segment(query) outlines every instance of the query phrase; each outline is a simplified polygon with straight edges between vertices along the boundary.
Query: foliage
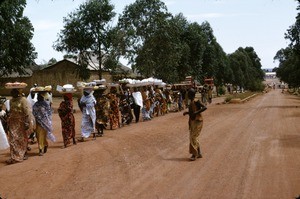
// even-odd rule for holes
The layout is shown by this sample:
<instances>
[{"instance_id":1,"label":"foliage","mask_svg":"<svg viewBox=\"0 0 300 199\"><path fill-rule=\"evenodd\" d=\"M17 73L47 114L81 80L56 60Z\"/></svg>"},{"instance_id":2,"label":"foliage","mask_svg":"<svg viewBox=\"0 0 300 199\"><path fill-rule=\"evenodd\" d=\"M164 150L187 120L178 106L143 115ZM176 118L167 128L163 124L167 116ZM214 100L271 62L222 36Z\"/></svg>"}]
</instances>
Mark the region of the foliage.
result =
<instances>
[{"instance_id":1,"label":"foliage","mask_svg":"<svg viewBox=\"0 0 300 199\"><path fill-rule=\"evenodd\" d=\"M55 58L51 58L48 62L48 65L52 65L58 62L57 61Z\"/></svg>"},{"instance_id":2,"label":"foliage","mask_svg":"<svg viewBox=\"0 0 300 199\"><path fill-rule=\"evenodd\" d=\"M226 55L214 37L212 29L207 21L200 25L197 23L188 23L186 19L181 13L177 15L173 16L168 12L164 3L158 0L137 0L136 2L126 7L123 13L119 18L118 29L124 36L123 42L121 46L123 46L123 54L129 59L133 69L137 70L142 75L148 77L153 76L162 79L166 82L171 83L185 80L185 76L192 76L198 81L203 83L205 77L215 77L219 67L225 70L226 59ZM218 77L225 79L220 73Z\"/></svg>"},{"instance_id":3,"label":"foliage","mask_svg":"<svg viewBox=\"0 0 300 199\"><path fill-rule=\"evenodd\" d=\"M289 84L289 86L294 87L299 87L300 85L300 60L300 56L297 56L296 52L288 46L287 48L279 50L276 55L274 59L275 59L279 60L279 66L276 70L276 73L280 80L285 82Z\"/></svg>"},{"instance_id":4,"label":"foliage","mask_svg":"<svg viewBox=\"0 0 300 199\"><path fill-rule=\"evenodd\" d=\"M114 7L109 0L91 0L80 5L78 9L64 18L64 29L60 33L58 38L53 47L58 51L64 51L76 58L77 62L80 66L77 72L82 79L87 79L89 76L89 72L88 67L98 71L99 77L102 80L102 69L114 69L118 59L118 55L116 49L115 42L117 32L115 30L110 24L115 16L115 12L113 12Z\"/></svg>"},{"instance_id":5,"label":"foliage","mask_svg":"<svg viewBox=\"0 0 300 199\"><path fill-rule=\"evenodd\" d=\"M298 13L296 18L296 22L288 29L286 34L285 35L285 39L289 39L290 43L288 47L284 49L280 49L276 54L274 58L274 60L278 60L279 62L279 66L276 70L277 75L280 79L281 80L289 84L289 86L294 87L299 87L300 85L300 13ZM298 0L298 4L297 9L299 12L300 8L300 0Z\"/></svg>"},{"instance_id":6,"label":"foliage","mask_svg":"<svg viewBox=\"0 0 300 199\"><path fill-rule=\"evenodd\" d=\"M243 48L239 47L233 54L228 55L229 61L229 66L230 66L233 73L233 78L231 82L234 86L238 86L254 91L261 90L261 83L263 79L264 73L262 69L261 68L260 60L253 48L254 47L249 47Z\"/></svg>"},{"instance_id":7,"label":"foliage","mask_svg":"<svg viewBox=\"0 0 300 199\"><path fill-rule=\"evenodd\" d=\"M175 43L172 41L173 33L169 28L172 28L167 21L171 16L167 11L167 9L164 3L158 0L138 0L128 6L126 6L122 14L119 18L118 27L119 32L124 35L123 40L121 45L123 54L128 60L134 70L136 70L147 77L153 76L156 72L157 69L164 70L164 67L168 67L171 58L167 55L174 55L168 51L173 49L171 45ZM166 65L161 68L162 64L161 62L163 57ZM162 71L159 75L163 75ZM174 34L176 34L175 30Z\"/></svg>"},{"instance_id":8,"label":"foliage","mask_svg":"<svg viewBox=\"0 0 300 199\"><path fill-rule=\"evenodd\" d=\"M224 95L226 92L226 90L224 86L220 86L216 87L218 88L218 93L217 91L218 95Z\"/></svg>"},{"instance_id":9,"label":"foliage","mask_svg":"<svg viewBox=\"0 0 300 199\"><path fill-rule=\"evenodd\" d=\"M0 76L8 75L14 72L18 72L20 74L26 74L25 68L26 68L33 64L35 59L37 55L34 51L35 49L30 41L32 40L34 30L32 24L28 18L23 16L23 12L26 5L26 0L11 0L1 2L0 7L0 66Z\"/></svg>"}]
</instances>

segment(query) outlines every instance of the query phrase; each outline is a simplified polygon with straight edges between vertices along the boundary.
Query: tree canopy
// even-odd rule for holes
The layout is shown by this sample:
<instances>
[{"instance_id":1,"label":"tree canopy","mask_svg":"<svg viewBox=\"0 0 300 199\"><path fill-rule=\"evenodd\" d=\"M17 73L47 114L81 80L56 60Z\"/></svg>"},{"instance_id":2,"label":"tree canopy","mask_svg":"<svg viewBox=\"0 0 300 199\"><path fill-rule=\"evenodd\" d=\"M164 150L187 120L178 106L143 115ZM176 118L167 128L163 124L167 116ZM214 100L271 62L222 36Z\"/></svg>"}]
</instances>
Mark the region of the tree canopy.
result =
<instances>
[{"instance_id":1,"label":"tree canopy","mask_svg":"<svg viewBox=\"0 0 300 199\"><path fill-rule=\"evenodd\" d=\"M71 54L75 58L79 65L78 74L82 79L88 79L90 75L88 68L91 68L98 71L99 77L102 80L102 69L114 69L117 64L118 56L114 46L115 43L116 33L111 24L113 19L115 16L114 7L109 0L90 0L80 5L80 7L75 11L69 14L64 19L64 29L60 31L59 37L53 46L57 51L66 52L70 56Z\"/></svg>"},{"instance_id":2,"label":"tree canopy","mask_svg":"<svg viewBox=\"0 0 300 199\"><path fill-rule=\"evenodd\" d=\"M58 51L66 53L65 57L75 59L79 65L77 73L81 79L85 80L90 77L90 68L97 71L101 80L103 70L115 71L120 55L128 59L132 69L145 77L154 77L159 78L168 83L176 83L184 80L186 76L192 76L199 82L204 83L204 78L213 78L217 87L228 83L254 90L259 88L259 83L263 77L263 73L261 69L260 59L252 47L240 48L233 53L228 55L224 52L216 37L210 24L206 21L201 24L190 22L180 13L174 16L168 12L166 4L159 0L137 0L133 3L128 5L119 16L117 25L112 22L115 16L114 7L109 0L89 0L80 5L75 11L68 14L64 19L64 26L58 35L58 39L54 43L53 47ZM33 34L33 29L28 19L22 16L26 1L11 0L1 4L1 11L0 20L6 23L0 23L1 43L0 65L2 69L2 74L14 71L24 72L23 67L35 59L34 49L30 42ZM298 40L294 35L297 28L297 24L288 31L286 37L291 39L293 44L289 47L295 52ZM14 37L9 37L10 33ZM51 59L51 63L56 61Z\"/></svg>"},{"instance_id":3,"label":"tree canopy","mask_svg":"<svg viewBox=\"0 0 300 199\"><path fill-rule=\"evenodd\" d=\"M31 41L33 34L34 29L29 19L23 16L23 12L26 5L26 0L12 0L8 1L4 1L0 3L0 62L0 77L16 72L21 75L26 74L25 68L27 68L33 64L34 60L37 56L35 49Z\"/></svg>"},{"instance_id":4,"label":"tree canopy","mask_svg":"<svg viewBox=\"0 0 300 199\"><path fill-rule=\"evenodd\" d=\"M278 60L279 62L279 66L275 71L277 72L277 76L283 81L289 84L290 86L295 87L299 87L300 85L300 13L298 13L296 17L296 21L295 24L291 25L285 34L285 39L289 40L290 42L289 46L288 47L284 49L280 49L276 54L274 58L274 60ZM300 0L298 0L298 3L297 10L300 11Z\"/></svg>"}]
</instances>

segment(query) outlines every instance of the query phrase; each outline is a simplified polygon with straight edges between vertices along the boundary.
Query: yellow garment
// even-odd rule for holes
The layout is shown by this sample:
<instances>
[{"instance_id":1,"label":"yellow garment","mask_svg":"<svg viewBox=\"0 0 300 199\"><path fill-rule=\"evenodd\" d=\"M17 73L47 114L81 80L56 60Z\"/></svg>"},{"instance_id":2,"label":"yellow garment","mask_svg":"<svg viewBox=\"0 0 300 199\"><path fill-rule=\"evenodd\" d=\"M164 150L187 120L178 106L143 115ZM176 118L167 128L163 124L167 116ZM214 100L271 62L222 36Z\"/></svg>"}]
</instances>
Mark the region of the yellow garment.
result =
<instances>
[{"instance_id":1,"label":"yellow garment","mask_svg":"<svg viewBox=\"0 0 300 199\"><path fill-rule=\"evenodd\" d=\"M47 132L43 127L42 129L41 125L37 123L36 126L36 134L37 138L38 146L40 150L43 150L45 146L48 146L47 136Z\"/></svg>"},{"instance_id":2,"label":"yellow garment","mask_svg":"<svg viewBox=\"0 0 300 199\"><path fill-rule=\"evenodd\" d=\"M195 118L191 118L191 115L189 118L189 123L190 141L189 152L194 155L197 156L199 155L200 151L199 137L203 126L203 118L200 112L197 114L196 114ZM196 105L196 103L200 103L198 99L195 99L191 102L190 107L191 111L194 112L198 111L198 109Z\"/></svg>"},{"instance_id":3,"label":"yellow garment","mask_svg":"<svg viewBox=\"0 0 300 199\"><path fill-rule=\"evenodd\" d=\"M199 137L203 126L203 121L195 120L191 120L189 123L190 139L189 152L194 155L197 156L199 155L200 149Z\"/></svg>"}]
</instances>

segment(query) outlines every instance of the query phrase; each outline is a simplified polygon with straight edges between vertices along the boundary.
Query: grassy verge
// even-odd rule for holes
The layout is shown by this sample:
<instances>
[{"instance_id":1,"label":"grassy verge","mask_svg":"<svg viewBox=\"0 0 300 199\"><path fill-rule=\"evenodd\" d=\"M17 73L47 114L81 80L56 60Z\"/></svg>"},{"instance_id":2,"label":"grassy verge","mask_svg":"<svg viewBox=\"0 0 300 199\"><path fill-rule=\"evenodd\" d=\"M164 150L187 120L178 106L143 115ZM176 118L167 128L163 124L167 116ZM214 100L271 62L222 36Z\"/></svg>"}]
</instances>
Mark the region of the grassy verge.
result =
<instances>
[{"instance_id":1,"label":"grassy verge","mask_svg":"<svg viewBox=\"0 0 300 199\"><path fill-rule=\"evenodd\" d=\"M257 94L257 92L253 92L247 91L248 92L240 93L228 94L225 99L225 102L230 102L231 99L233 99L237 98L242 100L248 97L254 95L252 94Z\"/></svg>"}]
</instances>

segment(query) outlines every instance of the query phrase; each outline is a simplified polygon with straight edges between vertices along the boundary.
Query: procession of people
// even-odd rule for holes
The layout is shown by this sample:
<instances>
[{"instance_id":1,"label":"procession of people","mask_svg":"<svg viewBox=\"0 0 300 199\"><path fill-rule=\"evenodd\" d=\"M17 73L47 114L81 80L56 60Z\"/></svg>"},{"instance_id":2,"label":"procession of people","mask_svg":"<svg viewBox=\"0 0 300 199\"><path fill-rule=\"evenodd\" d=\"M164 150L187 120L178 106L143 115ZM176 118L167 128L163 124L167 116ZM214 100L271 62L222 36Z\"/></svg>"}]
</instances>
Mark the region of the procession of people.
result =
<instances>
[{"instance_id":1,"label":"procession of people","mask_svg":"<svg viewBox=\"0 0 300 199\"><path fill-rule=\"evenodd\" d=\"M67 148L72 142L74 146L79 142L83 142L90 138L94 139L98 136L101 137L105 135L104 131L108 128L113 130L129 124L133 122L148 121L155 117L166 114L172 111L181 111L185 108L190 107L188 112L183 113L190 115L190 131L194 134L191 138L190 151L193 155L192 160L201 157L199 142L196 141L198 134L193 129L201 129L202 127L194 127L191 123L193 115L191 112L191 105L193 100L189 91L192 86L167 87L163 82L131 82L127 80L123 80L116 84L108 83L104 80L97 80L87 83L78 81L77 86L81 94L77 101L80 110L82 115L80 137L76 139L74 110L73 103L74 94L77 91L74 86L70 84L66 84L62 86L57 86L56 90L60 93L63 98L57 110L61 123L61 132L63 143L62 148ZM39 86L36 84L31 88L27 99L22 89L26 87L26 83L17 83L7 83L6 88L11 90L11 99L6 102L6 106L2 103L0 118L6 116L6 129L0 122L0 150L10 148L10 157L5 163L10 164L21 162L28 158L27 153L31 149L28 145L30 139L36 137L38 148L38 155L42 156L47 152L49 145L48 141L55 142L56 138L53 133L52 120L53 111L51 86ZM198 114L198 103L195 110ZM206 107L201 103L201 108Z\"/></svg>"}]
</instances>

